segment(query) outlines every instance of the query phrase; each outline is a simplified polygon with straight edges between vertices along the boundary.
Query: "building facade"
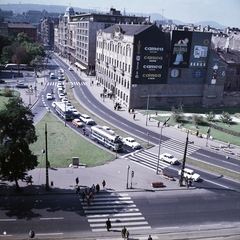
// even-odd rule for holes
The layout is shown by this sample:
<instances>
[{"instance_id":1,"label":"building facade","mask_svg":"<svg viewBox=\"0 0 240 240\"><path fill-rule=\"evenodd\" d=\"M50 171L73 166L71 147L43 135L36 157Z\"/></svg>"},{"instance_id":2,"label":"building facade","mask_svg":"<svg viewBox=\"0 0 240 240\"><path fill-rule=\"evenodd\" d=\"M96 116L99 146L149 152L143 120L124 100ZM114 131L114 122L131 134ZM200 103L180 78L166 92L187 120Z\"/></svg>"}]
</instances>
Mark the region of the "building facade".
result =
<instances>
[{"instance_id":1,"label":"building facade","mask_svg":"<svg viewBox=\"0 0 240 240\"><path fill-rule=\"evenodd\" d=\"M96 55L96 78L99 83L103 85L103 91L108 92L114 95L116 101L125 105L130 108L144 108L148 103L150 108L168 107L177 106L181 104L185 106L240 106L239 91L239 76L231 77L231 81L234 81L235 91L235 101L228 101L225 92L226 84L228 81L229 71L233 68L233 64L229 62L212 47L212 32L202 32L183 30L174 30L167 32L162 32L159 28L154 25L150 26L142 25L137 26L124 24L118 24L108 28L98 31ZM233 71L239 74L238 67Z\"/></svg>"}]
</instances>

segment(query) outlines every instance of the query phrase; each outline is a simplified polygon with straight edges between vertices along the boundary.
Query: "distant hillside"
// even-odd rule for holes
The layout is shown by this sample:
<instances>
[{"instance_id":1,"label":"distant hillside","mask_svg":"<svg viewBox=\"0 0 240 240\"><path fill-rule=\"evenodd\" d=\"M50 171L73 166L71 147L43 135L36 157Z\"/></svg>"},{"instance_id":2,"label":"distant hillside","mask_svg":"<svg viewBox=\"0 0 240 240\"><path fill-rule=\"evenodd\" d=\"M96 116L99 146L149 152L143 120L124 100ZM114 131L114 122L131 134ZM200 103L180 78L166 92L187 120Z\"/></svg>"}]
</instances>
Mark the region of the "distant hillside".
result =
<instances>
[{"instance_id":1,"label":"distant hillside","mask_svg":"<svg viewBox=\"0 0 240 240\"><path fill-rule=\"evenodd\" d=\"M50 13L64 13L66 9L69 6L51 5L31 4L0 4L0 9L9 11L11 10L15 13L19 13L21 14L29 10L36 10L41 11L45 10ZM137 15L135 16L141 15L145 15L146 17L150 16L150 20L153 21L157 21L168 20L160 14L158 13L145 14L135 13L125 13L128 15ZM223 29L227 27L219 24L219 23L212 21L204 21L200 22L194 23L195 25L199 25L208 26L209 25L216 28ZM74 11L77 12L89 12L89 10L90 9L75 7L73 6ZM183 25L188 23L180 21L181 20L172 19L168 19L170 20L174 23L178 25ZM91 9L90 10L92 12L96 12L95 10ZM110 11L110 6L109 9Z\"/></svg>"}]
</instances>

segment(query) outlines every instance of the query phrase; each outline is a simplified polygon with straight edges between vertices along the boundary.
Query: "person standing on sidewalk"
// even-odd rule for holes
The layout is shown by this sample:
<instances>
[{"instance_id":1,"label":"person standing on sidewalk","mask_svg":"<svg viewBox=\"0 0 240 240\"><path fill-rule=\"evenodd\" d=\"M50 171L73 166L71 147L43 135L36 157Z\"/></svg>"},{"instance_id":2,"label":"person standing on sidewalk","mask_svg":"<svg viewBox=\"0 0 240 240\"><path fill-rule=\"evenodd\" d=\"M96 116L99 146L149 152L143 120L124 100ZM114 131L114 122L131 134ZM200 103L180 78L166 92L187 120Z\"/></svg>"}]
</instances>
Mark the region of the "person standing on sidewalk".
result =
<instances>
[{"instance_id":1,"label":"person standing on sidewalk","mask_svg":"<svg viewBox=\"0 0 240 240\"><path fill-rule=\"evenodd\" d=\"M134 113L133 118L135 121L135 117L136 117Z\"/></svg>"}]
</instances>

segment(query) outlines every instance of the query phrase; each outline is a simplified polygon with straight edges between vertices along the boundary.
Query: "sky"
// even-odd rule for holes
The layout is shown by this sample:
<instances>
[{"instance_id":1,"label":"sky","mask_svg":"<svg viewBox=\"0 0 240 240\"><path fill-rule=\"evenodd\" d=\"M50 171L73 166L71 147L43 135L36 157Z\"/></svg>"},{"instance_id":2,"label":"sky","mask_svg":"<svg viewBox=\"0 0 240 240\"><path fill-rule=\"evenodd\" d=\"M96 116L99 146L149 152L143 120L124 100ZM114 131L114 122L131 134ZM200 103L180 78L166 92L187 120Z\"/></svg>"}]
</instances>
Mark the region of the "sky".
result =
<instances>
[{"instance_id":1,"label":"sky","mask_svg":"<svg viewBox=\"0 0 240 240\"><path fill-rule=\"evenodd\" d=\"M188 23L195 23L201 21L213 21L217 22L222 25L232 27L236 27L240 28L240 0L68 0L70 1L62 0L53 1L49 0L0 0L1 4L13 3L18 4L21 2L22 4L29 3L36 4L55 5L59 5L83 8L86 9L90 9L97 12L101 11L105 12L109 12L111 7L121 11L122 14L125 9L126 14L137 13L140 15L147 15L151 13L158 13L163 14L164 18L169 19L176 19Z\"/></svg>"}]
</instances>

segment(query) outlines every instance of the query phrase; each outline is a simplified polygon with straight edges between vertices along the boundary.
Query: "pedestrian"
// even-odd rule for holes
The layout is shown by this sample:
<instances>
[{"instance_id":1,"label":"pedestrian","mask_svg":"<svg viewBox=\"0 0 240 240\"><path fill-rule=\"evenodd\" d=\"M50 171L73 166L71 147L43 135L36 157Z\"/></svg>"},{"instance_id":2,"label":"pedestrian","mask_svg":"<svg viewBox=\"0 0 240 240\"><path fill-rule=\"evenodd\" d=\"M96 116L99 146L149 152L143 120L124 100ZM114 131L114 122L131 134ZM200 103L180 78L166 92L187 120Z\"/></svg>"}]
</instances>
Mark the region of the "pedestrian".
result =
<instances>
[{"instance_id":1,"label":"pedestrian","mask_svg":"<svg viewBox=\"0 0 240 240\"><path fill-rule=\"evenodd\" d=\"M79 182L79 178L77 176L76 180L76 184L77 186Z\"/></svg>"},{"instance_id":2,"label":"pedestrian","mask_svg":"<svg viewBox=\"0 0 240 240\"><path fill-rule=\"evenodd\" d=\"M30 183L32 186L32 175L30 175L27 179L27 185Z\"/></svg>"},{"instance_id":3,"label":"pedestrian","mask_svg":"<svg viewBox=\"0 0 240 240\"><path fill-rule=\"evenodd\" d=\"M134 108L132 108L132 113L134 113Z\"/></svg>"},{"instance_id":4,"label":"pedestrian","mask_svg":"<svg viewBox=\"0 0 240 240\"><path fill-rule=\"evenodd\" d=\"M108 218L107 222L106 220L107 231L110 231L111 227L111 222L109 218Z\"/></svg>"},{"instance_id":5,"label":"pedestrian","mask_svg":"<svg viewBox=\"0 0 240 240\"><path fill-rule=\"evenodd\" d=\"M148 240L152 240L151 234L150 236L149 234Z\"/></svg>"},{"instance_id":6,"label":"pedestrian","mask_svg":"<svg viewBox=\"0 0 240 240\"><path fill-rule=\"evenodd\" d=\"M88 195L87 197L87 205L89 208L90 204L90 199Z\"/></svg>"},{"instance_id":7,"label":"pedestrian","mask_svg":"<svg viewBox=\"0 0 240 240\"><path fill-rule=\"evenodd\" d=\"M199 132L199 131L197 130L196 135L198 138Z\"/></svg>"},{"instance_id":8,"label":"pedestrian","mask_svg":"<svg viewBox=\"0 0 240 240\"><path fill-rule=\"evenodd\" d=\"M124 227L126 226L124 226L121 231L122 236L124 239L127 231L128 230Z\"/></svg>"},{"instance_id":9,"label":"pedestrian","mask_svg":"<svg viewBox=\"0 0 240 240\"><path fill-rule=\"evenodd\" d=\"M100 188L99 184L98 183L96 186L96 191L98 195Z\"/></svg>"},{"instance_id":10,"label":"pedestrian","mask_svg":"<svg viewBox=\"0 0 240 240\"><path fill-rule=\"evenodd\" d=\"M127 239L129 239L129 235L130 235L129 231L127 231L126 234Z\"/></svg>"},{"instance_id":11,"label":"pedestrian","mask_svg":"<svg viewBox=\"0 0 240 240\"><path fill-rule=\"evenodd\" d=\"M80 190L80 188L81 187L77 186L76 191L77 194L79 194Z\"/></svg>"},{"instance_id":12,"label":"pedestrian","mask_svg":"<svg viewBox=\"0 0 240 240\"><path fill-rule=\"evenodd\" d=\"M151 116L149 116L149 122L151 120Z\"/></svg>"},{"instance_id":13,"label":"pedestrian","mask_svg":"<svg viewBox=\"0 0 240 240\"><path fill-rule=\"evenodd\" d=\"M131 109L129 107L128 112L131 113Z\"/></svg>"},{"instance_id":14,"label":"pedestrian","mask_svg":"<svg viewBox=\"0 0 240 240\"><path fill-rule=\"evenodd\" d=\"M188 182L188 177L186 175L185 180L185 181L187 188L189 187Z\"/></svg>"},{"instance_id":15,"label":"pedestrian","mask_svg":"<svg viewBox=\"0 0 240 240\"><path fill-rule=\"evenodd\" d=\"M230 148L230 142L228 142L227 147Z\"/></svg>"},{"instance_id":16,"label":"pedestrian","mask_svg":"<svg viewBox=\"0 0 240 240\"><path fill-rule=\"evenodd\" d=\"M160 124L160 122L159 120L157 125L158 125L159 128Z\"/></svg>"},{"instance_id":17,"label":"pedestrian","mask_svg":"<svg viewBox=\"0 0 240 240\"><path fill-rule=\"evenodd\" d=\"M106 184L105 180L103 180L102 183L103 188L105 188Z\"/></svg>"},{"instance_id":18,"label":"pedestrian","mask_svg":"<svg viewBox=\"0 0 240 240\"><path fill-rule=\"evenodd\" d=\"M135 117L136 117L134 113L133 118L135 121Z\"/></svg>"},{"instance_id":19,"label":"pedestrian","mask_svg":"<svg viewBox=\"0 0 240 240\"><path fill-rule=\"evenodd\" d=\"M90 202L91 201L95 200L94 199L93 193L91 189L89 195Z\"/></svg>"},{"instance_id":20,"label":"pedestrian","mask_svg":"<svg viewBox=\"0 0 240 240\"><path fill-rule=\"evenodd\" d=\"M83 190L82 195L82 200L84 203L85 195L86 197L85 190Z\"/></svg>"},{"instance_id":21,"label":"pedestrian","mask_svg":"<svg viewBox=\"0 0 240 240\"><path fill-rule=\"evenodd\" d=\"M93 193L95 192L95 185L93 184L91 188Z\"/></svg>"}]
</instances>

